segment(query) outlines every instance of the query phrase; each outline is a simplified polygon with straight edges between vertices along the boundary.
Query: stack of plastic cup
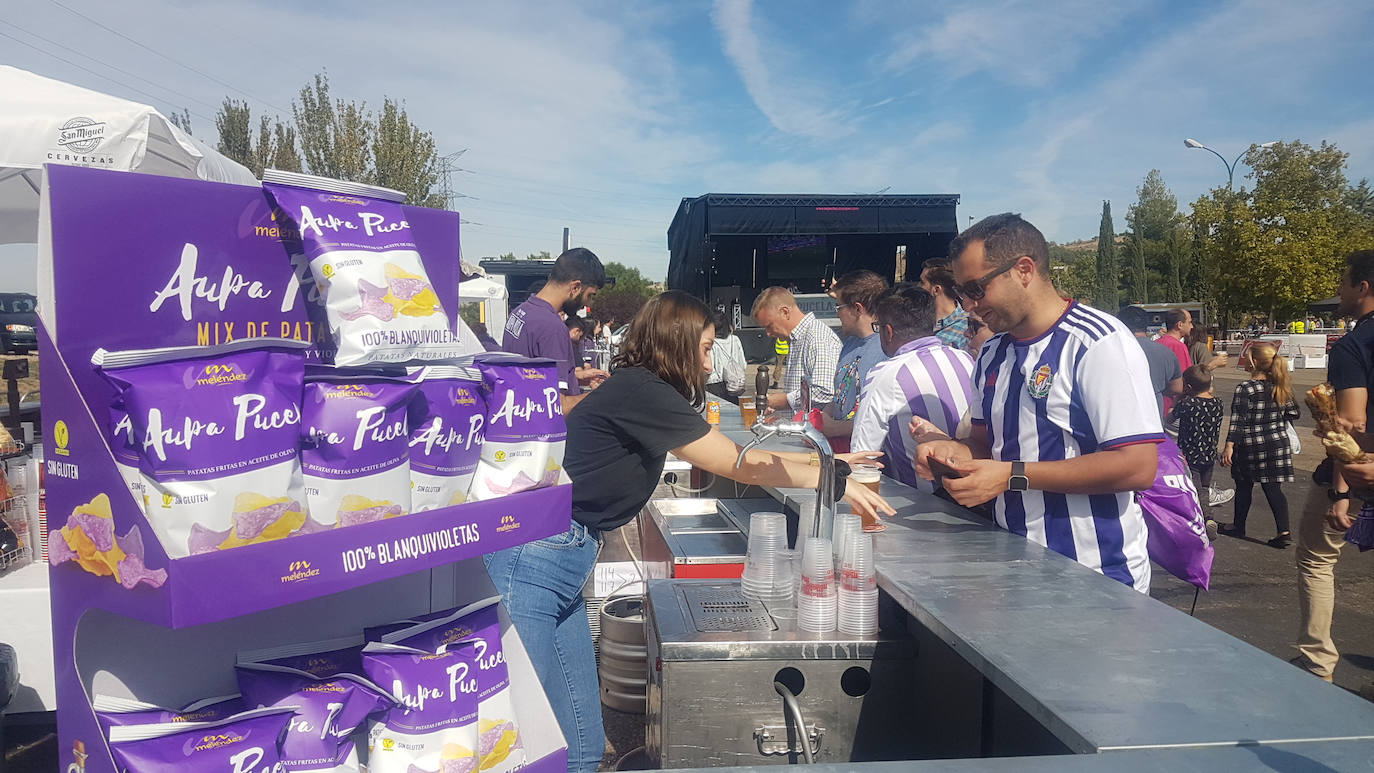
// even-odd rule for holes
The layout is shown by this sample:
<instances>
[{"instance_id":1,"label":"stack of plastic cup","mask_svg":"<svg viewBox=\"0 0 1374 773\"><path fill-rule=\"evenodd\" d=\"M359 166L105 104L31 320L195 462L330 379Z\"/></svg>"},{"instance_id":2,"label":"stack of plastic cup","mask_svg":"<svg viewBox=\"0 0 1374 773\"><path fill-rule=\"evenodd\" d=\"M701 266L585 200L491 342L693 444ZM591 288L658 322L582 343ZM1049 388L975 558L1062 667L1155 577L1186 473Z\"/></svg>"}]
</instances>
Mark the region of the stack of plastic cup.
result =
<instances>
[{"instance_id":1,"label":"stack of plastic cup","mask_svg":"<svg viewBox=\"0 0 1374 773\"><path fill-rule=\"evenodd\" d=\"M832 539L835 569L838 575L841 568L847 543L851 536L862 534L862 519L859 515L845 513L841 514L837 513L834 520L834 533Z\"/></svg>"},{"instance_id":2,"label":"stack of plastic cup","mask_svg":"<svg viewBox=\"0 0 1374 773\"><path fill-rule=\"evenodd\" d=\"M832 633L836 627L837 605L837 592L834 581L833 558L830 539L814 537L806 539L802 552L802 579L801 592L797 599L797 625L799 630L818 633Z\"/></svg>"},{"instance_id":3,"label":"stack of plastic cup","mask_svg":"<svg viewBox=\"0 0 1374 773\"><path fill-rule=\"evenodd\" d=\"M783 554L787 549L786 519L782 513L752 513L745 565L741 579L743 595L762 601L771 608L775 606L791 606L793 591L793 577L790 565Z\"/></svg>"},{"instance_id":4,"label":"stack of plastic cup","mask_svg":"<svg viewBox=\"0 0 1374 773\"><path fill-rule=\"evenodd\" d=\"M870 636L878 631L878 592L873 563L873 537L861 532L848 540L838 583L837 624L840 632L851 635Z\"/></svg>"}]
</instances>

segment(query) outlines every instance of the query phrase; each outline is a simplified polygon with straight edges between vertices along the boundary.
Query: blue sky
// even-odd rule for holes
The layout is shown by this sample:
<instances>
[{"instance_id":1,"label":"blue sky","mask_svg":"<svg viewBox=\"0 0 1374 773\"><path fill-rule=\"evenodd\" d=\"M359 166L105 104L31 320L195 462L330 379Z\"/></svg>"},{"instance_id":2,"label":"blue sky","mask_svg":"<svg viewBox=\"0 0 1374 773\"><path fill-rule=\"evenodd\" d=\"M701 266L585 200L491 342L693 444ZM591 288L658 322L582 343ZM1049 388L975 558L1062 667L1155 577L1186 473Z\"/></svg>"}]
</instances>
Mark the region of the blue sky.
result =
<instances>
[{"instance_id":1,"label":"blue sky","mask_svg":"<svg viewBox=\"0 0 1374 773\"><path fill-rule=\"evenodd\" d=\"M1111 200L1119 231L1144 174L1156 167L1184 205L1226 178L1215 156L1182 146L1189 135L1232 157L1251 142L1331 139L1350 154L1351 179L1374 175L1374 105L1366 80L1374 61L1374 5L1367 2L1168 2L1161 0L1026 2L716 2L258 3L240 0L124 1L117 5L71 0L13 0L0 10L0 31L30 45L0 36L0 61L168 109L190 108L196 135L213 138L213 111L226 94L249 102L256 113L275 114L316 71L328 69L337 96L379 104L383 94L405 100L413 120L434 132L442 154L467 148L454 182L465 219L465 257L557 250L563 226L572 228L573 241L660 278L667 272L666 228L681 198L709 192L961 193L960 221L1006 210L1021 211L1055 241L1095 236L1103 199ZM167 56L175 63L68 11L69 7Z\"/></svg>"}]
</instances>

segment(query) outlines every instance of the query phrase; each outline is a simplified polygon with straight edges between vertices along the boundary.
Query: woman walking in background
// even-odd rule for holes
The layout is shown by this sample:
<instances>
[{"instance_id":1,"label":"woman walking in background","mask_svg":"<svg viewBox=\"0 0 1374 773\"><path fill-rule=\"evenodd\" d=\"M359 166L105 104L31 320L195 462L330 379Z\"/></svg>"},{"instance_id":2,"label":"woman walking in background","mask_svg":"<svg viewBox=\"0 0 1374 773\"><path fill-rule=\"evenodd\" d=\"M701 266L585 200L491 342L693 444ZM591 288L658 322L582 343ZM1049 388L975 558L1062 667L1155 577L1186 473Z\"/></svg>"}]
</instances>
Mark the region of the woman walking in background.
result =
<instances>
[{"instance_id":1,"label":"woman walking in background","mask_svg":"<svg viewBox=\"0 0 1374 773\"><path fill-rule=\"evenodd\" d=\"M1294 397L1286 358L1279 356L1273 343L1260 343L1248 348L1240 363L1250 374L1250 379L1238 385L1233 398L1230 423L1222 464L1231 468L1236 487L1234 520L1230 526L1221 526L1220 533L1244 538L1254 484L1259 483L1274 515L1278 534L1266 544L1281 549L1291 545L1288 504L1280 484L1294 481L1292 453L1287 424L1298 419L1300 412Z\"/></svg>"}]
</instances>

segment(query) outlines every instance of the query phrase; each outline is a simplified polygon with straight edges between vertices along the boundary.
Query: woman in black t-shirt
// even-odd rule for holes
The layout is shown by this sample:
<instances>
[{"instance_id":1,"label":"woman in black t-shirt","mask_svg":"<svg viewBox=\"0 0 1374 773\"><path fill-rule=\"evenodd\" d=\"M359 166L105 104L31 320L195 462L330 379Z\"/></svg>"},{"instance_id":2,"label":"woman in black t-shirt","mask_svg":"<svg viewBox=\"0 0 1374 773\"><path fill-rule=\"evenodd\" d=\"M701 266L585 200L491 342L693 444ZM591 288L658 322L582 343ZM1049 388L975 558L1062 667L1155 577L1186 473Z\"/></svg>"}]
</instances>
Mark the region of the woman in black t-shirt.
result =
<instances>
[{"instance_id":1,"label":"woman in black t-shirt","mask_svg":"<svg viewBox=\"0 0 1374 773\"><path fill-rule=\"evenodd\" d=\"M627 329L611 376L568 413L564 466L572 481L573 522L568 532L488 555L486 565L534 665L569 748L569 771L596 771L605 749L596 666L582 589L594 569L603 533L631 521L653 494L668 452L710 473L746 483L780 487L815 488L819 471L804 454L751 450L738 470L734 465L741 448L720 432L713 432L699 412L706 399L705 378L712 368L711 351L716 341L708 307L701 301L681 291L668 291L648 301ZM866 520L895 512L884 500L863 486L850 486L844 497ZM838 458L872 458L877 454L861 453Z\"/></svg>"}]
</instances>

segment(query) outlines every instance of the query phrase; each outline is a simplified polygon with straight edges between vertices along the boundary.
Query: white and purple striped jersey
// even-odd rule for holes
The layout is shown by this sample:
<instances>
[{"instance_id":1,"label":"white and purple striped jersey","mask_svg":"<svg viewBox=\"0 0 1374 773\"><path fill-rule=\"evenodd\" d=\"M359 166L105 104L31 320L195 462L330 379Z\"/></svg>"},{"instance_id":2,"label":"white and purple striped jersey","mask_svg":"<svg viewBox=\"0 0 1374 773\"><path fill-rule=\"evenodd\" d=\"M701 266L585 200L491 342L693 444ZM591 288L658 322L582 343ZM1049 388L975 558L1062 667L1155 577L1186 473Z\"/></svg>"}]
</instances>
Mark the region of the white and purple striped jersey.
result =
<instances>
[{"instance_id":1,"label":"white and purple striped jersey","mask_svg":"<svg viewBox=\"0 0 1374 773\"><path fill-rule=\"evenodd\" d=\"M914 467L916 443L907 429L914 414L930 421L951 436L970 405L974 360L965 351L947 346L938 338L930 335L904 344L891 358L874 364L869 371L860 396L851 436L851 451L881 451L885 454L883 471L900 482L927 492L934 491L934 483L917 478Z\"/></svg>"},{"instance_id":2,"label":"white and purple striped jersey","mask_svg":"<svg viewBox=\"0 0 1374 773\"><path fill-rule=\"evenodd\" d=\"M1073 301L1052 328L1038 338L1021 342L1005 332L988 341L979 355L974 380L980 391L972 408L972 422L988 427L993 459L1004 461L1058 461L1137 443L1158 443L1164 439L1145 357L1134 336L1114 317ZM1143 592L1148 592L1151 575L1145 522L1133 492L1095 495L1077 495L1033 490L1005 492L995 503L998 525Z\"/></svg>"}]
</instances>

